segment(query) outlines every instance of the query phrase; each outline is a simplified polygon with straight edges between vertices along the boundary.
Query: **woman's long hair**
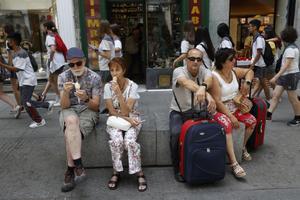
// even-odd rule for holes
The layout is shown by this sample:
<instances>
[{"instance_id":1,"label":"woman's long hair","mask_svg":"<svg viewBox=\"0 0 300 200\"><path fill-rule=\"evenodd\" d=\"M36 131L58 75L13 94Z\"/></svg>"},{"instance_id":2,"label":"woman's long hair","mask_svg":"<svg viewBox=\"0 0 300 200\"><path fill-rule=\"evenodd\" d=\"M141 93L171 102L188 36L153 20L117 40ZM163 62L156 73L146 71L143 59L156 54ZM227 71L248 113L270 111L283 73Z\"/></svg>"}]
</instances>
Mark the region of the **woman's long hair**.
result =
<instances>
[{"instance_id":1,"label":"woman's long hair","mask_svg":"<svg viewBox=\"0 0 300 200\"><path fill-rule=\"evenodd\" d=\"M201 42L205 43L205 44L207 48L205 49L207 54L210 59L210 60L214 61L214 54L215 50L212 43L208 28L204 26L200 26L197 30L195 36L195 44L197 45L201 43Z\"/></svg>"},{"instance_id":2,"label":"woman's long hair","mask_svg":"<svg viewBox=\"0 0 300 200\"><path fill-rule=\"evenodd\" d=\"M50 21L48 21L44 23L43 26L47 28L46 29L51 31L55 33L58 33L57 29L54 22Z\"/></svg>"},{"instance_id":3,"label":"woman's long hair","mask_svg":"<svg viewBox=\"0 0 300 200\"><path fill-rule=\"evenodd\" d=\"M183 27L183 38L189 42L190 44L194 44L195 42L195 28L192 21L190 20L188 20L184 22Z\"/></svg>"},{"instance_id":4,"label":"woman's long hair","mask_svg":"<svg viewBox=\"0 0 300 200\"><path fill-rule=\"evenodd\" d=\"M231 42L233 47L235 46L235 45L233 41L231 35L230 37L230 33L229 26L228 25L224 23L220 23L217 28L217 33L221 38L228 37Z\"/></svg>"}]
</instances>

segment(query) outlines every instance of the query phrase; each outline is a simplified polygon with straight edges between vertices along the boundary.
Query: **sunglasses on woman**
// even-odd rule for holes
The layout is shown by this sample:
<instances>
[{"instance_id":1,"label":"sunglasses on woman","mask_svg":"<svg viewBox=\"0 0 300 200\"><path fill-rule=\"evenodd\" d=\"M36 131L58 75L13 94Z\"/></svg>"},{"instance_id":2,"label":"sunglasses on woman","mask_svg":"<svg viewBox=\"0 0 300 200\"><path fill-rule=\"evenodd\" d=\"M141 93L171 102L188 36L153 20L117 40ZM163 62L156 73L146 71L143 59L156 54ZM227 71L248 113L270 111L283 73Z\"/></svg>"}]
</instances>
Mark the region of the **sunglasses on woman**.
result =
<instances>
[{"instance_id":1,"label":"sunglasses on woman","mask_svg":"<svg viewBox=\"0 0 300 200\"><path fill-rule=\"evenodd\" d=\"M201 62L202 60L202 58L200 57L187 57L187 59L193 62L198 61L196 62Z\"/></svg>"},{"instance_id":2,"label":"sunglasses on woman","mask_svg":"<svg viewBox=\"0 0 300 200\"><path fill-rule=\"evenodd\" d=\"M76 66L74 65L78 66L81 66L83 62L81 61L77 61L79 62L71 63L68 64L70 68L72 68Z\"/></svg>"}]
</instances>

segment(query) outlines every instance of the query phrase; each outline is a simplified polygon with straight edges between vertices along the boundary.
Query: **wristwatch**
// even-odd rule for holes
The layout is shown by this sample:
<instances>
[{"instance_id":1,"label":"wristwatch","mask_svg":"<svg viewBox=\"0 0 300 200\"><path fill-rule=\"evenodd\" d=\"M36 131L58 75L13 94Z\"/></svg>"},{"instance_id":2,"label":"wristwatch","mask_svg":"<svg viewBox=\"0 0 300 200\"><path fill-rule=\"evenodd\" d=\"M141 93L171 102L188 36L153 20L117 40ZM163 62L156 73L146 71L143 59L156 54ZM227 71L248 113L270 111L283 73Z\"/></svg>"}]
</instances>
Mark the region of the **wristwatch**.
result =
<instances>
[{"instance_id":1,"label":"wristwatch","mask_svg":"<svg viewBox=\"0 0 300 200\"><path fill-rule=\"evenodd\" d=\"M206 90L205 88L206 92L208 89L208 87L206 83L204 81L201 85L201 86L205 86Z\"/></svg>"},{"instance_id":2,"label":"wristwatch","mask_svg":"<svg viewBox=\"0 0 300 200\"><path fill-rule=\"evenodd\" d=\"M251 81L248 80L244 82L246 83L246 84L250 86L251 85Z\"/></svg>"}]
</instances>

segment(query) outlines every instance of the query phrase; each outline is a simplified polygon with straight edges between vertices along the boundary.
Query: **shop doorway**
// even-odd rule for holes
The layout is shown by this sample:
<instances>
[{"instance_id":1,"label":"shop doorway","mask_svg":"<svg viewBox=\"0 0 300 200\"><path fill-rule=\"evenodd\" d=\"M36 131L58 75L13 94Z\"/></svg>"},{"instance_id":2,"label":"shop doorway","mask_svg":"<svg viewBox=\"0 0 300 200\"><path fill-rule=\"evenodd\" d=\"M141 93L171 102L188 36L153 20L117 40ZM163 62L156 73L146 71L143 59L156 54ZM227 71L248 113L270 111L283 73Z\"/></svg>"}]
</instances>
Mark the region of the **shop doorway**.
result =
<instances>
[{"instance_id":1,"label":"shop doorway","mask_svg":"<svg viewBox=\"0 0 300 200\"><path fill-rule=\"evenodd\" d=\"M278 0L263 0L265 1L257 0L243 0L243 3L240 2L240 0L230 0L230 33L232 37L235 44L236 48L241 56L249 57L249 52L247 48L248 45L245 46L245 42L248 42L247 36L249 39L248 23L253 19L257 19L262 22L262 26L259 28L261 32L265 26L270 25L275 26L276 6Z\"/></svg>"},{"instance_id":2,"label":"shop doorway","mask_svg":"<svg viewBox=\"0 0 300 200\"><path fill-rule=\"evenodd\" d=\"M180 48L181 34L181 0L109 0L106 2L107 12L107 18L111 24L116 23L121 27L120 36L122 41L124 58L129 66L128 73L128 77L138 83L145 84L147 80L151 80L151 86L146 88L163 88L170 87L171 76L170 75L172 71L170 67ZM160 78L161 71L163 75L161 79Z\"/></svg>"}]
</instances>

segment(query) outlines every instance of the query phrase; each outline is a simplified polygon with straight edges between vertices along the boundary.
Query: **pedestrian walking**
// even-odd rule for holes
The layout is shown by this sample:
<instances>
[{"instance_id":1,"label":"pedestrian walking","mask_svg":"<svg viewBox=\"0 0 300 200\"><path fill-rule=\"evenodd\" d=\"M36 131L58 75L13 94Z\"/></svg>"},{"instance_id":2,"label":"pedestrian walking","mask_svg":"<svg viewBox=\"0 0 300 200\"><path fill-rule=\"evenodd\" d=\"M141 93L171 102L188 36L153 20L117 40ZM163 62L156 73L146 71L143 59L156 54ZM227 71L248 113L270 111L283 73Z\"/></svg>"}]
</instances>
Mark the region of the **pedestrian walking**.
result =
<instances>
[{"instance_id":1,"label":"pedestrian walking","mask_svg":"<svg viewBox=\"0 0 300 200\"><path fill-rule=\"evenodd\" d=\"M31 128L35 128L46 125L46 121L40 116L36 108L47 108L51 113L53 106L54 102L38 102L31 100L32 94L37 83L37 79L32 66L28 55L26 51L19 46L22 40L20 33L13 33L7 37L8 39L8 45L12 52L12 62L13 66L8 65L0 62L0 66L1 66L12 72L16 72L19 82L21 101L22 104L33 121L29 126Z\"/></svg>"},{"instance_id":2,"label":"pedestrian walking","mask_svg":"<svg viewBox=\"0 0 300 200\"><path fill-rule=\"evenodd\" d=\"M295 44L296 39L297 41L298 35L296 30L292 27L286 27L281 33L281 38L284 44L285 48L281 56L282 58L278 60L281 66L279 71L270 81L271 84L276 84L270 106L267 113L267 119L270 120L272 119L272 115L274 112L279 102L279 100L283 92L286 91L288 95L289 102L291 103L294 113L294 118L286 124L292 126L300 126L300 102L297 96L296 92L298 84L300 78L299 65L299 48Z\"/></svg>"}]
</instances>

